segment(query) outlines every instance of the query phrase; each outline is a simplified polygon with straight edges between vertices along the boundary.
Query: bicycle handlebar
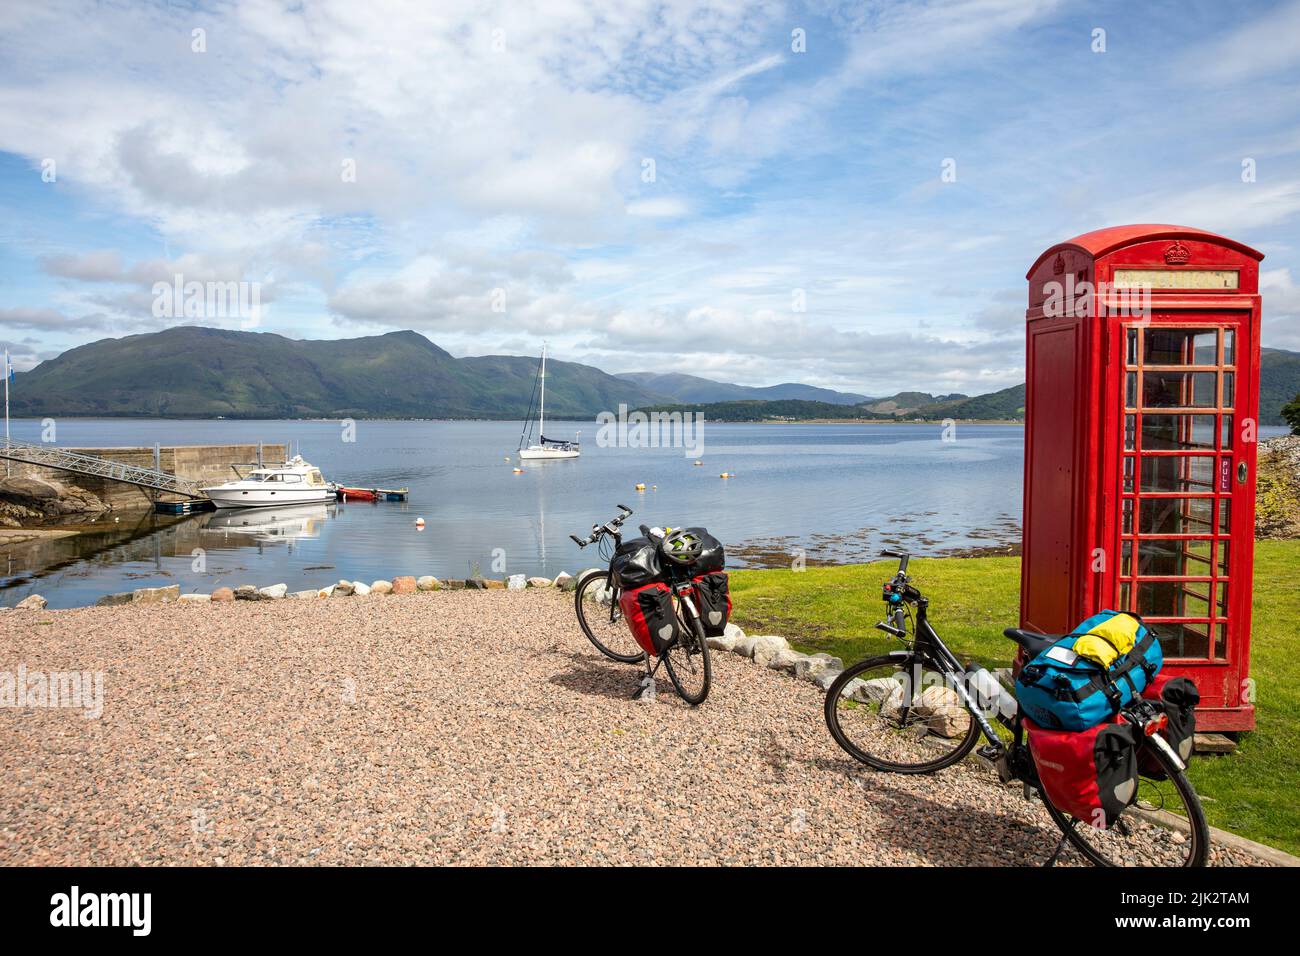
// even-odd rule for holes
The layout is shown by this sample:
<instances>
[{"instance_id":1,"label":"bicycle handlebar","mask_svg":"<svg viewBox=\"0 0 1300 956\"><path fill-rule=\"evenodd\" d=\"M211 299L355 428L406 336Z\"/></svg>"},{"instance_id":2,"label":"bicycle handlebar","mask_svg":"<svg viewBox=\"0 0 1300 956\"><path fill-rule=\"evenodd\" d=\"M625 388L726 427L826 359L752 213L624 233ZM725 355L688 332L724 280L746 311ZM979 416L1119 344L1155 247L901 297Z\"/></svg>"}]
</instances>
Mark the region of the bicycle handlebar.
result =
<instances>
[{"instance_id":1,"label":"bicycle handlebar","mask_svg":"<svg viewBox=\"0 0 1300 956\"><path fill-rule=\"evenodd\" d=\"M899 574L906 574L910 558L910 554L905 552L890 550L885 550L880 553L882 557L896 558L900 559L899 570Z\"/></svg>"},{"instance_id":2,"label":"bicycle handlebar","mask_svg":"<svg viewBox=\"0 0 1300 956\"><path fill-rule=\"evenodd\" d=\"M593 525L592 532L587 538L583 539L570 533L570 538L582 549L608 534L618 535L618 530L622 525L634 512L625 505L620 504L616 506L621 509L622 513L603 525Z\"/></svg>"}]
</instances>

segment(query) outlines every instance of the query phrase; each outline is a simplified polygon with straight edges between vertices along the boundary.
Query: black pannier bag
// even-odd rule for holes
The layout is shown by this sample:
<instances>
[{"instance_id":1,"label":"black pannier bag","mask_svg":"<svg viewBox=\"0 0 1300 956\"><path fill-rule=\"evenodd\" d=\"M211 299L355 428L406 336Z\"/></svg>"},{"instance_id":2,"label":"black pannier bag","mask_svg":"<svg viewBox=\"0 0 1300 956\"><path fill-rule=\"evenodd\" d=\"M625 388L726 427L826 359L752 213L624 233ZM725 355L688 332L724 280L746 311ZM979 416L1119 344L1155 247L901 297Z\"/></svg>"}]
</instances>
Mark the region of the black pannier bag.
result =
<instances>
[{"instance_id":1,"label":"black pannier bag","mask_svg":"<svg viewBox=\"0 0 1300 956\"><path fill-rule=\"evenodd\" d=\"M632 634L643 650L652 655L659 655L679 637L680 626L673 605L672 590L662 582L653 582L637 588L623 591L619 598L620 609Z\"/></svg>"},{"instance_id":2,"label":"black pannier bag","mask_svg":"<svg viewBox=\"0 0 1300 956\"><path fill-rule=\"evenodd\" d=\"M1159 675L1143 692L1143 697L1150 700L1163 709L1168 719L1167 725L1160 733L1186 766L1193 754L1196 722L1195 709L1201 698L1195 684L1188 678ZM1139 771L1142 776L1158 780L1166 779L1167 775L1159 764L1150 754L1150 745L1139 750Z\"/></svg>"},{"instance_id":3,"label":"black pannier bag","mask_svg":"<svg viewBox=\"0 0 1300 956\"><path fill-rule=\"evenodd\" d=\"M725 550L723 544L703 527L684 528L685 531L696 535L701 539L703 548L700 557L691 566L693 574L698 575L713 572L722 571L725 567Z\"/></svg>"},{"instance_id":4,"label":"black pannier bag","mask_svg":"<svg viewBox=\"0 0 1300 956\"><path fill-rule=\"evenodd\" d=\"M611 568L614 578L614 584L623 588L636 588L650 583L661 577L661 567L656 545L647 538L639 537L622 542L618 547L611 563Z\"/></svg>"},{"instance_id":5,"label":"black pannier bag","mask_svg":"<svg viewBox=\"0 0 1300 956\"><path fill-rule=\"evenodd\" d=\"M728 575L721 570L705 574L697 575L693 578L694 590L705 635L711 637L723 636L731 611Z\"/></svg>"}]
</instances>

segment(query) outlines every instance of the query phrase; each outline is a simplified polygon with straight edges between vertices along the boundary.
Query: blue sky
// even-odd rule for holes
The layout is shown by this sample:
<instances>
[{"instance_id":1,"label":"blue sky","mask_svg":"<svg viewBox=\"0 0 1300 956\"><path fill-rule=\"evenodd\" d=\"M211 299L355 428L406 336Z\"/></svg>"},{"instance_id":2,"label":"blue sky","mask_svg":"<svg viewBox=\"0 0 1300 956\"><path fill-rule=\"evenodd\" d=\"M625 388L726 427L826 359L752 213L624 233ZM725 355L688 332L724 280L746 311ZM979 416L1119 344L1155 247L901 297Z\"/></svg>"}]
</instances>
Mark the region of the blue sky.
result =
<instances>
[{"instance_id":1,"label":"blue sky","mask_svg":"<svg viewBox=\"0 0 1300 956\"><path fill-rule=\"evenodd\" d=\"M1024 271L1045 246L1084 231L1122 222L1173 222L1224 232L1264 251L1265 345L1300 349L1300 42L1300 3L1076 3L1027 0L864 4L565 2L538 3L117 5L57 3L0 11L0 333L22 369L88 340L160 329L183 320L154 316L155 281L256 282L263 306L257 317L206 317L202 323L324 339L414 328L455 354L536 353L544 337L556 356L616 371L682 371L751 384L800 381L880 395L906 388L977 393L1022 381Z\"/></svg>"}]
</instances>

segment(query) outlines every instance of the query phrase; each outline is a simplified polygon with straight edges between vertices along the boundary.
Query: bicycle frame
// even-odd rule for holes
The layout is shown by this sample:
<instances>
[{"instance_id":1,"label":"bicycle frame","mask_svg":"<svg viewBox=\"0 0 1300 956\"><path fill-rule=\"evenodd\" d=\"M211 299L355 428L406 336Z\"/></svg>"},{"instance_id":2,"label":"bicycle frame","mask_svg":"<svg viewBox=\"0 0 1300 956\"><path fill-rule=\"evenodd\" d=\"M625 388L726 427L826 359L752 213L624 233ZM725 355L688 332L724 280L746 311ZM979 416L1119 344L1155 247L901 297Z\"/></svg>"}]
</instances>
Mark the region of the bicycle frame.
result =
<instances>
[{"instance_id":1,"label":"bicycle frame","mask_svg":"<svg viewBox=\"0 0 1300 956\"><path fill-rule=\"evenodd\" d=\"M911 648L889 652L887 656L910 665L918 659L942 673L951 689L957 694L993 750L984 754L987 758L996 760L1004 754L1006 748L985 715L984 710L969 690L965 678L966 670L928 621L928 599L919 595L916 600L916 618ZM1009 721L999 713L998 720L1014 733L1016 744L1020 743L1022 732L1019 710Z\"/></svg>"}]
</instances>

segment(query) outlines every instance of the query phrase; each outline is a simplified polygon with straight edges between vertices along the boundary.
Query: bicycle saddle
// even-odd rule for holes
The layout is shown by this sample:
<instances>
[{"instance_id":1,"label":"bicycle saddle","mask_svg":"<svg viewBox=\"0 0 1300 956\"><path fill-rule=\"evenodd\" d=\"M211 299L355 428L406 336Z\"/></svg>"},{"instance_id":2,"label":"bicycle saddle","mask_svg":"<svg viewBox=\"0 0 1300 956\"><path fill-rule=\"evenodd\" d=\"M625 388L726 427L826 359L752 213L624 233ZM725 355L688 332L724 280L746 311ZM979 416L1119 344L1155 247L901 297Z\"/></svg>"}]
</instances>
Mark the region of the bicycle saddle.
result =
<instances>
[{"instance_id":1,"label":"bicycle saddle","mask_svg":"<svg viewBox=\"0 0 1300 956\"><path fill-rule=\"evenodd\" d=\"M1045 635L1017 628L1006 628L1003 632L1006 637L1011 639L1020 645L1030 657L1036 656L1060 638L1060 635Z\"/></svg>"}]
</instances>

